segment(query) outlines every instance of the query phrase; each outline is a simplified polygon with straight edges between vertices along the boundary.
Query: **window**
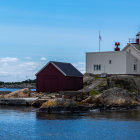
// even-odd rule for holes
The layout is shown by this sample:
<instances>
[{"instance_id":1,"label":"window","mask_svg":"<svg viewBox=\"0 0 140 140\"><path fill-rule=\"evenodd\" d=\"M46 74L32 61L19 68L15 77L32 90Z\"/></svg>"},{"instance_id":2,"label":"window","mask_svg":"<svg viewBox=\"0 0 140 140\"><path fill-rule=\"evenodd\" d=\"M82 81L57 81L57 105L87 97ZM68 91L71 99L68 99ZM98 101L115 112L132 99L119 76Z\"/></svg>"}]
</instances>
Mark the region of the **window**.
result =
<instances>
[{"instance_id":1,"label":"window","mask_svg":"<svg viewBox=\"0 0 140 140\"><path fill-rule=\"evenodd\" d=\"M134 63L133 67L136 72L137 69L137 65L135 64Z\"/></svg>"},{"instance_id":2,"label":"window","mask_svg":"<svg viewBox=\"0 0 140 140\"><path fill-rule=\"evenodd\" d=\"M101 70L101 65L94 65L94 70L96 71L97 70Z\"/></svg>"},{"instance_id":3,"label":"window","mask_svg":"<svg viewBox=\"0 0 140 140\"><path fill-rule=\"evenodd\" d=\"M101 66L99 64L98 66L98 70L101 70Z\"/></svg>"},{"instance_id":4,"label":"window","mask_svg":"<svg viewBox=\"0 0 140 140\"><path fill-rule=\"evenodd\" d=\"M109 60L109 64L112 64L112 60Z\"/></svg>"}]
</instances>

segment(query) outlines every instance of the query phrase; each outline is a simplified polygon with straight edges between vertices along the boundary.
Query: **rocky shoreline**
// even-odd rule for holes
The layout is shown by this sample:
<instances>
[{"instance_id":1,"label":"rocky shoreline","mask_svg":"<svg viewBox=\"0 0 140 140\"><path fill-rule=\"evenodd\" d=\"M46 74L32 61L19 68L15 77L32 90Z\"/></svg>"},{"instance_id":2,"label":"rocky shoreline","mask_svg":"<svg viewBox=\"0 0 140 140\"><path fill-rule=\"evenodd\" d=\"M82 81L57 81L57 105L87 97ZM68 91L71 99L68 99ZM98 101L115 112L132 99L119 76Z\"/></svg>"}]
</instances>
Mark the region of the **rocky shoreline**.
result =
<instances>
[{"instance_id":1,"label":"rocky shoreline","mask_svg":"<svg viewBox=\"0 0 140 140\"><path fill-rule=\"evenodd\" d=\"M98 77L94 75L90 74L85 74L84 79L84 84L83 89L82 89L78 91L73 91L54 93L41 93L34 92L27 88L17 91L4 95L0 95L0 104L11 105L19 105L34 106L38 107L38 111L40 112L53 113L58 113L67 112L72 113L83 112L87 112L98 109L99 110L121 110L140 109L140 77L138 76L122 75L118 75L112 76L105 78Z\"/></svg>"}]
</instances>

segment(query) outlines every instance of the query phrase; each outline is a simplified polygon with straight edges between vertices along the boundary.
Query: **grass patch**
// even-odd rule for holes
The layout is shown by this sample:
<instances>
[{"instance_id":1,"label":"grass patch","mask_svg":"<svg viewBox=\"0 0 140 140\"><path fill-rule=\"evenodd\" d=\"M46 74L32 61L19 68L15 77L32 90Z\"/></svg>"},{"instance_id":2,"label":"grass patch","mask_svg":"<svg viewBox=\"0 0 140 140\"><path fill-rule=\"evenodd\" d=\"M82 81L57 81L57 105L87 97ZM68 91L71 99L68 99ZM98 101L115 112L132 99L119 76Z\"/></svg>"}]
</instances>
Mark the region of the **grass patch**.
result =
<instances>
[{"instance_id":1,"label":"grass patch","mask_svg":"<svg viewBox=\"0 0 140 140\"><path fill-rule=\"evenodd\" d=\"M101 94L101 92L99 91L92 90L89 92L89 96Z\"/></svg>"},{"instance_id":2,"label":"grass patch","mask_svg":"<svg viewBox=\"0 0 140 140\"><path fill-rule=\"evenodd\" d=\"M130 93L136 93L136 90L132 89L128 91L132 92Z\"/></svg>"},{"instance_id":3,"label":"grass patch","mask_svg":"<svg viewBox=\"0 0 140 140\"><path fill-rule=\"evenodd\" d=\"M118 88L122 88L123 87L119 84L114 85Z\"/></svg>"},{"instance_id":4,"label":"grass patch","mask_svg":"<svg viewBox=\"0 0 140 140\"><path fill-rule=\"evenodd\" d=\"M101 77L95 77L95 79L101 79Z\"/></svg>"}]
</instances>

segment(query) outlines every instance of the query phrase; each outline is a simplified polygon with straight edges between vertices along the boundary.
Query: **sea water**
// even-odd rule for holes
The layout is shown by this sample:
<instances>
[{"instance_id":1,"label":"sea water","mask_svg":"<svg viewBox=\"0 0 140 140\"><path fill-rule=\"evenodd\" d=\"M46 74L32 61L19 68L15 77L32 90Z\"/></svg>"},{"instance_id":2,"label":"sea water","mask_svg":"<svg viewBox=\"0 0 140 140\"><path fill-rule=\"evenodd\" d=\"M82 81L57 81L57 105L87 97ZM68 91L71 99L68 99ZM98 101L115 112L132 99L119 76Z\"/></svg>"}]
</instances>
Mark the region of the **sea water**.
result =
<instances>
[{"instance_id":1,"label":"sea water","mask_svg":"<svg viewBox=\"0 0 140 140\"><path fill-rule=\"evenodd\" d=\"M0 88L0 91L11 91L11 92L20 90L22 88ZM36 89L31 89L31 91L36 91Z\"/></svg>"},{"instance_id":2,"label":"sea water","mask_svg":"<svg viewBox=\"0 0 140 140\"><path fill-rule=\"evenodd\" d=\"M92 111L91 113L81 114L54 114L38 113L37 108L27 107L4 106L0 106L0 139L3 140L140 140L140 110L122 111L113 112L111 111L106 111L102 112L96 111Z\"/></svg>"}]
</instances>

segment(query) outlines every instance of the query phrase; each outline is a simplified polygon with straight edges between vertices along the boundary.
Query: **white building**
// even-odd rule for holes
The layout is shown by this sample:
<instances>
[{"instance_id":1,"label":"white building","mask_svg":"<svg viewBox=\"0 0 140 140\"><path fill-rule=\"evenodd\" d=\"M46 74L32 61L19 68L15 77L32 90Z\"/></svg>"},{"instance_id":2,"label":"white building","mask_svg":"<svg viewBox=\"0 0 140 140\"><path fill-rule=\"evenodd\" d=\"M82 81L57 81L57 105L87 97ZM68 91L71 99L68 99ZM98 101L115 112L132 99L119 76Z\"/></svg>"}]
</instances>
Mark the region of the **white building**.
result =
<instances>
[{"instance_id":1,"label":"white building","mask_svg":"<svg viewBox=\"0 0 140 140\"><path fill-rule=\"evenodd\" d=\"M100 74L104 73L111 74L140 74L140 31L136 36L136 42L134 43L128 43L123 50L119 51L105 52L90 52L86 53L86 71L87 73ZM118 48L115 49L118 50Z\"/></svg>"}]
</instances>

